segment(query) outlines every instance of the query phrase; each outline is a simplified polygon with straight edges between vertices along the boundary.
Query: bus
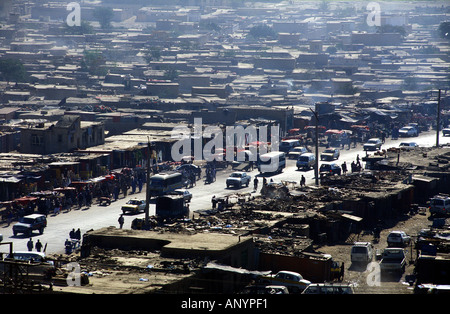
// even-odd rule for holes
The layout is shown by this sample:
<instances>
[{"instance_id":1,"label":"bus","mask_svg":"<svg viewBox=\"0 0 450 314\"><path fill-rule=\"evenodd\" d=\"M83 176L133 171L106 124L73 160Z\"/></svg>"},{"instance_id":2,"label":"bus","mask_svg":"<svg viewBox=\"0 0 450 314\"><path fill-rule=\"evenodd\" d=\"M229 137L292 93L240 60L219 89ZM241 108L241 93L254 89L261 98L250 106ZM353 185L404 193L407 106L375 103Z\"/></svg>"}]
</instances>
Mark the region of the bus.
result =
<instances>
[{"instance_id":1,"label":"bus","mask_svg":"<svg viewBox=\"0 0 450 314\"><path fill-rule=\"evenodd\" d=\"M258 164L258 170L262 173L266 172L267 173L280 173L286 166L286 155L284 152L278 151L274 151L262 155L260 156L260 160Z\"/></svg>"},{"instance_id":2,"label":"bus","mask_svg":"<svg viewBox=\"0 0 450 314\"><path fill-rule=\"evenodd\" d=\"M172 171L162 172L154 175L150 177L149 187L150 195L155 196L164 195L171 192L175 190L183 187L183 177L180 172Z\"/></svg>"}]
</instances>

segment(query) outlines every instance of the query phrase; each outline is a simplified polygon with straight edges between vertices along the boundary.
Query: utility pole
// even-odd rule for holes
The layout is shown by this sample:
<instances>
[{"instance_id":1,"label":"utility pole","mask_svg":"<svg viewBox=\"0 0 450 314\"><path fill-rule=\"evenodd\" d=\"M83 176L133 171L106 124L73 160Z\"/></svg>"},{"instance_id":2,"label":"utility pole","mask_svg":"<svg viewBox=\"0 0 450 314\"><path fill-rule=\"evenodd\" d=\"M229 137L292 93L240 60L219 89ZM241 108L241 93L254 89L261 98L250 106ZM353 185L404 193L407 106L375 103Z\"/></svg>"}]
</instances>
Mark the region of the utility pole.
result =
<instances>
[{"instance_id":1,"label":"utility pole","mask_svg":"<svg viewBox=\"0 0 450 314\"><path fill-rule=\"evenodd\" d=\"M148 138L147 156L148 156L147 160L147 164L146 183L146 196L145 215L145 226L149 226L149 214L150 194L150 177L151 165L150 161L152 156L152 152L150 140Z\"/></svg>"},{"instance_id":2,"label":"utility pole","mask_svg":"<svg viewBox=\"0 0 450 314\"><path fill-rule=\"evenodd\" d=\"M441 109L440 107L441 89L439 89L438 91L438 95L437 112L437 117L436 134L436 147L439 147L439 142L440 124L440 113Z\"/></svg>"},{"instance_id":3,"label":"utility pole","mask_svg":"<svg viewBox=\"0 0 450 314\"><path fill-rule=\"evenodd\" d=\"M316 102L315 107L315 111L314 111L311 109L310 109L313 113L315 117L316 122L315 125L315 164L314 169L315 179L315 183L318 187L319 183L319 170L318 165L319 147L318 149L319 140L318 123L319 125L318 112L318 107Z\"/></svg>"}]
</instances>

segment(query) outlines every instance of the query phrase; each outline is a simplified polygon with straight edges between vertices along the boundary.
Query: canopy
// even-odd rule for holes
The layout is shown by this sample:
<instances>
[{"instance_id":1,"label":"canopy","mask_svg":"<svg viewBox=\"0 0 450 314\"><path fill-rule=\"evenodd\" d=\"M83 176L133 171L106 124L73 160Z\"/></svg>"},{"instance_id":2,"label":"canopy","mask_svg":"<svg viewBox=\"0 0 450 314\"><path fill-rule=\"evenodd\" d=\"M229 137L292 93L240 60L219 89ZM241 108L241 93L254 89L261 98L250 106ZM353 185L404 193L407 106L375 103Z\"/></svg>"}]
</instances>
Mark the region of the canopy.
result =
<instances>
[{"instance_id":1,"label":"canopy","mask_svg":"<svg viewBox=\"0 0 450 314\"><path fill-rule=\"evenodd\" d=\"M37 197L33 197L26 196L12 200L15 202L23 203L27 203L31 201L34 201L38 199Z\"/></svg>"},{"instance_id":2,"label":"canopy","mask_svg":"<svg viewBox=\"0 0 450 314\"><path fill-rule=\"evenodd\" d=\"M328 129L325 133L325 135L340 134L346 133L345 132L341 130L331 129L329 131Z\"/></svg>"}]
</instances>

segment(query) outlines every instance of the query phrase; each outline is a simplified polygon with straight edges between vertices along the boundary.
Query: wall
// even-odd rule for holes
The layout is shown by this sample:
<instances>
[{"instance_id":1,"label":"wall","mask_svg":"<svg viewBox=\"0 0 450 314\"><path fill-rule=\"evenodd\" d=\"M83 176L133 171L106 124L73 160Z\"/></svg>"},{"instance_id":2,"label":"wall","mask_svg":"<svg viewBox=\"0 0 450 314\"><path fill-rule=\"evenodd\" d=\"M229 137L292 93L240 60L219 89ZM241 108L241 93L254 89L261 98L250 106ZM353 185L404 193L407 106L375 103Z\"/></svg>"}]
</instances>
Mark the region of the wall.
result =
<instances>
[{"instance_id":1,"label":"wall","mask_svg":"<svg viewBox=\"0 0 450 314\"><path fill-rule=\"evenodd\" d=\"M270 270L275 273L279 271L291 271L300 273L304 278L313 282L323 282L329 280L332 260L329 258L317 258L306 256L302 257L294 256L289 256L277 254L263 253L259 253L259 268L261 271Z\"/></svg>"}]
</instances>

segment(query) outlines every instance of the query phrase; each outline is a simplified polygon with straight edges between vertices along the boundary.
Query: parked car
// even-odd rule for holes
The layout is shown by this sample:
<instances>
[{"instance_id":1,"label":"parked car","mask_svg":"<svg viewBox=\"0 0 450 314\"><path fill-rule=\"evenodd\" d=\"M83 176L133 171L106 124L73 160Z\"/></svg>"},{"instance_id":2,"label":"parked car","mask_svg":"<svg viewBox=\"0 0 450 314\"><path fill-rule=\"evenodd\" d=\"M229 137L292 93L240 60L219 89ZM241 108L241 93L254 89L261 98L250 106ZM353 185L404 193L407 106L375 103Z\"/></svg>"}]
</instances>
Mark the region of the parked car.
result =
<instances>
[{"instance_id":1,"label":"parked car","mask_svg":"<svg viewBox=\"0 0 450 314\"><path fill-rule=\"evenodd\" d=\"M298 169L306 169L308 170L315 166L316 158L315 160L315 155L311 153L305 153L301 155L300 155L297 160L296 165Z\"/></svg>"},{"instance_id":2,"label":"parked car","mask_svg":"<svg viewBox=\"0 0 450 314\"><path fill-rule=\"evenodd\" d=\"M355 242L351 249L351 262L354 263L368 263L372 261L373 257L373 247L371 243L369 242Z\"/></svg>"},{"instance_id":3,"label":"parked car","mask_svg":"<svg viewBox=\"0 0 450 314\"><path fill-rule=\"evenodd\" d=\"M312 283L301 293L304 294L354 294L354 289L352 284L334 283Z\"/></svg>"},{"instance_id":4,"label":"parked car","mask_svg":"<svg viewBox=\"0 0 450 314\"><path fill-rule=\"evenodd\" d=\"M333 175L335 174L340 175L342 170L341 171L341 167L335 163L324 163L320 165L319 172L321 176L326 175Z\"/></svg>"},{"instance_id":5,"label":"parked car","mask_svg":"<svg viewBox=\"0 0 450 314\"><path fill-rule=\"evenodd\" d=\"M266 276L259 277L259 281L265 284L272 285L281 285L286 286L289 290L289 292L300 292L304 290L307 286L311 284L311 282L303 278L302 275L296 272L288 271L279 271L278 273Z\"/></svg>"},{"instance_id":6,"label":"parked car","mask_svg":"<svg viewBox=\"0 0 450 314\"><path fill-rule=\"evenodd\" d=\"M192 198L192 194L189 190L185 189L177 189L172 192L169 194L178 195L182 195L184 199L186 202L190 202Z\"/></svg>"},{"instance_id":7,"label":"parked car","mask_svg":"<svg viewBox=\"0 0 450 314\"><path fill-rule=\"evenodd\" d=\"M363 145L363 149L366 151L372 151L381 149L382 143L381 139L377 138L371 138Z\"/></svg>"},{"instance_id":8,"label":"parked car","mask_svg":"<svg viewBox=\"0 0 450 314\"><path fill-rule=\"evenodd\" d=\"M251 180L251 176L244 172L234 172L227 178L226 183L228 189L231 186L237 187L239 188L245 185L246 186L248 187Z\"/></svg>"},{"instance_id":9,"label":"parked car","mask_svg":"<svg viewBox=\"0 0 450 314\"><path fill-rule=\"evenodd\" d=\"M285 286L279 285L252 285L245 287L241 293L242 294L289 294L289 290Z\"/></svg>"},{"instance_id":10,"label":"parked car","mask_svg":"<svg viewBox=\"0 0 450 314\"><path fill-rule=\"evenodd\" d=\"M320 156L321 160L324 161L330 161L338 159L340 155L340 153L339 149L325 149Z\"/></svg>"},{"instance_id":11,"label":"parked car","mask_svg":"<svg viewBox=\"0 0 450 314\"><path fill-rule=\"evenodd\" d=\"M13 227L13 232L14 236L15 236L20 233L24 234L28 236L31 236L34 230L38 230L40 234L43 234L45 228L46 228L47 224L47 220L45 215L39 214L32 214L22 217Z\"/></svg>"},{"instance_id":12,"label":"parked car","mask_svg":"<svg viewBox=\"0 0 450 314\"><path fill-rule=\"evenodd\" d=\"M442 132L443 136L447 136L450 135L450 127L448 127L443 129L442 128Z\"/></svg>"},{"instance_id":13,"label":"parked car","mask_svg":"<svg viewBox=\"0 0 450 314\"><path fill-rule=\"evenodd\" d=\"M145 200L135 199L131 199L124 205L123 205L121 209L124 214L127 213L131 213L135 214L145 210L146 205L146 201Z\"/></svg>"},{"instance_id":14,"label":"parked car","mask_svg":"<svg viewBox=\"0 0 450 314\"><path fill-rule=\"evenodd\" d=\"M418 131L415 127L411 126L406 126L399 129L399 136L402 137L414 137L418 136Z\"/></svg>"},{"instance_id":15,"label":"parked car","mask_svg":"<svg viewBox=\"0 0 450 314\"><path fill-rule=\"evenodd\" d=\"M418 147L418 144L414 142L402 142L399 144L399 148L407 150L414 149L416 147Z\"/></svg>"},{"instance_id":16,"label":"parked car","mask_svg":"<svg viewBox=\"0 0 450 314\"><path fill-rule=\"evenodd\" d=\"M447 195L440 195L438 194L431 198L430 201L429 211L432 216L445 216L450 214L450 197Z\"/></svg>"},{"instance_id":17,"label":"parked car","mask_svg":"<svg viewBox=\"0 0 450 314\"><path fill-rule=\"evenodd\" d=\"M25 263L32 267L26 267L27 275L31 277L40 276L38 277L47 276L55 271L55 264L53 260L47 259L45 253L41 252L23 251L15 251L11 254L7 252L4 258L4 261L12 261L10 260L19 261ZM5 272L6 264L0 262L0 273Z\"/></svg>"},{"instance_id":18,"label":"parked car","mask_svg":"<svg viewBox=\"0 0 450 314\"><path fill-rule=\"evenodd\" d=\"M410 244L411 240L410 236L409 236L403 231L391 231L387 237L387 241L388 247L404 247Z\"/></svg>"},{"instance_id":19,"label":"parked car","mask_svg":"<svg viewBox=\"0 0 450 314\"><path fill-rule=\"evenodd\" d=\"M307 151L306 147L300 146L299 147L295 147L288 153L288 157L294 159L298 159L299 156L305 153L308 153L308 149Z\"/></svg>"}]
</instances>

